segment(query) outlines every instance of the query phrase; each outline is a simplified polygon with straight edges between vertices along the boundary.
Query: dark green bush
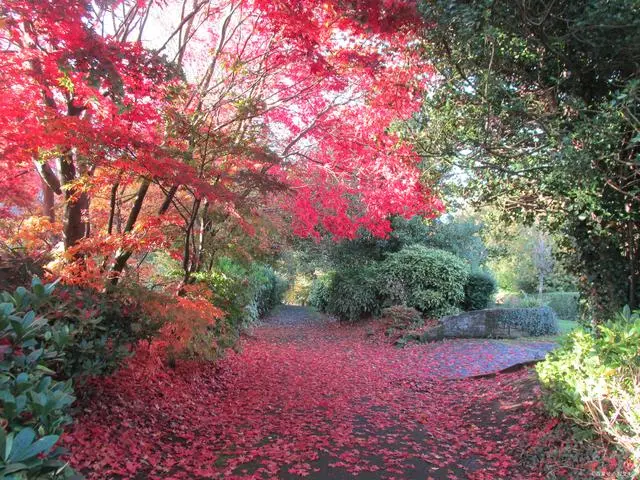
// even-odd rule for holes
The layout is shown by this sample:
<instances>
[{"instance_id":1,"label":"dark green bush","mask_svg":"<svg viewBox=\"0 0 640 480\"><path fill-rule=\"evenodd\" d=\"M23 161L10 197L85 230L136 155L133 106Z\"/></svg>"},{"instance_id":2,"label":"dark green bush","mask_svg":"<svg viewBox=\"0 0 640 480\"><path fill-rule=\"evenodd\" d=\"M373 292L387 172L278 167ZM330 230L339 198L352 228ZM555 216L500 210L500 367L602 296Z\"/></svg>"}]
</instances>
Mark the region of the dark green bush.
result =
<instances>
[{"instance_id":1,"label":"dark green bush","mask_svg":"<svg viewBox=\"0 0 640 480\"><path fill-rule=\"evenodd\" d=\"M330 272L318 276L313 280L307 301L308 305L316 309L321 312L327 312L328 310L330 289L333 281L334 273Z\"/></svg>"},{"instance_id":2,"label":"dark green bush","mask_svg":"<svg viewBox=\"0 0 640 480\"><path fill-rule=\"evenodd\" d=\"M67 411L75 399L71 379L65 382L54 380L52 367L67 360L62 352L69 343L73 332L68 326L52 326L45 317L38 316L32 308L48 301L54 285L43 285L35 278L31 291L21 287L12 294L3 291L0 307L0 406L5 424L0 430L0 478L48 478L60 469L64 472L58 478L73 474L59 458L66 452L60 448L54 448L65 425L71 422Z\"/></svg>"},{"instance_id":3,"label":"dark green bush","mask_svg":"<svg viewBox=\"0 0 640 480\"><path fill-rule=\"evenodd\" d=\"M254 322L266 314L281 302L287 287L287 283L277 275L275 271L270 266L262 265L253 265L249 272L248 281L248 288L249 300L245 308L245 321L248 323Z\"/></svg>"},{"instance_id":4,"label":"dark green bush","mask_svg":"<svg viewBox=\"0 0 640 480\"><path fill-rule=\"evenodd\" d=\"M76 287L60 286L44 301L37 306L36 312L47 317L55 327L68 327L70 331L69 341L63 348L65 360L57 365L57 374L65 378L82 378L112 374L121 364L132 352L132 347L140 340L150 340L161 327L161 323L144 312L140 303L142 299L148 300L154 293L141 287L131 286L122 286L110 293L101 293Z\"/></svg>"},{"instance_id":5,"label":"dark green bush","mask_svg":"<svg viewBox=\"0 0 640 480\"><path fill-rule=\"evenodd\" d=\"M468 279L468 267L463 260L451 253L441 250L428 248L420 245L412 245L389 255L379 266L377 273L381 287L381 292L388 304L403 304L416 309L426 315L435 317L445 315L453 312L461 306L465 297L464 288Z\"/></svg>"},{"instance_id":6,"label":"dark green bush","mask_svg":"<svg viewBox=\"0 0 640 480\"><path fill-rule=\"evenodd\" d=\"M495 321L498 325L502 325L512 327L522 331L532 336L553 335L558 334L558 319L554 312L549 307L543 306L544 307L526 308L503 308L490 310L487 318Z\"/></svg>"},{"instance_id":7,"label":"dark green bush","mask_svg":"<svg viewBox=\"0 0 640 480\"><path fill-rule=\"evenodd\" d=\"M552 414L566 416L581 425L590 426L597 432L625 448L640 468L640 311L633 314L626 310L614 320L598 327L595 332L590 332L583 328L576 329L567 335L560 348L552 352L537 368L538 375L546 390L545 403Z\"/></svg>"},{"instance_id":8,"label":"dark green bush","mask_svg":"<svg viewBox=\"0 0 640 480\"><path fill-rule=\"evenodd\" d=\"M484 309L488 307L497 289L497 284L493 275L485 271L475 270L470 273L465 289L464 310L477 310Z\"/></svg>"},{"instance_id":9,"label":"dark green bush","mask_svg":"<svg viewBox=\"0 0 640 480\"><path fill-rule=\"evenodd\" d=\"M577 292L550 292L546 293L543 293L541 298L542 302L554 310L557 315L560 319L576 321L579 316L579 304L580 294Z\"/></svg>"},{"instance_id":10,"label":"dark green bush","mask_svg":"<svg viewBox=\"0 0 640 480\"><path fill-rule=\"evenodd\" d=\"M337 272L333 276L329 288L326 311L335 315L342 320L355 321L365 317L378 314L381 310L382 302L379 292L377 272L375 266L365 266L365 267L349 269Z\"/></svg>"},{"instance_id":11,"label":"dark green bush","mask_svg":"<svg viewBox=\"0 0 640 480\"><path fill-rule=\"evenodd\" d=\"M483 226L471 219L454 218L447 221L426 219L420 216L415 216L410 219L397 216L391 219L392 230L387 239L378 238L365 230L359 231L357 238L336 243L332 242L325 246L325 250L331 265L338 270L357 264L382 261L388 254L397 252L406 247L413 245L420 245L430 248L447 251L463 259L473 268L478 268L484 263L487 257L487 251L480 235Z\"/></svg>"}]
</instances>

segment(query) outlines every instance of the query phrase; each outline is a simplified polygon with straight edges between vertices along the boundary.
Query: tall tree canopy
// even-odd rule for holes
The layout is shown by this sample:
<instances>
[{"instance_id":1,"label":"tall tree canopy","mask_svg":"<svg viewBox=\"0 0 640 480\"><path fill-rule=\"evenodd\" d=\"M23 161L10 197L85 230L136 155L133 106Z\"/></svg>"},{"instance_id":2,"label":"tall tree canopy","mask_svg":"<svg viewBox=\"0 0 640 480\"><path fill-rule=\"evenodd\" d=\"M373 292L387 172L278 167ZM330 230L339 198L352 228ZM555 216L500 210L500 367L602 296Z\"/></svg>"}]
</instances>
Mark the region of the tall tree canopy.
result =
<instances>
[{"instance_id":1,"label":"tall tree canopy","mask_svg":"<svg viewBox=\"0 0 640 480\"><path fill-rule=\"evenodd\" d=\"M507 216L520 215L545 223L548 229L563 234L576 253L575 266L597 310L638 304L640 268L640 124L639 120L640 4L637 0L610 2L595 0L574 1L424 0L419 6L429 28L425 29L424 48L437 71L438 85L427 97L422 112L409 123L408 132L414 137L431 175L454 174L464 195L480 203L497 204Z\"/></svg>"}]
</instances>

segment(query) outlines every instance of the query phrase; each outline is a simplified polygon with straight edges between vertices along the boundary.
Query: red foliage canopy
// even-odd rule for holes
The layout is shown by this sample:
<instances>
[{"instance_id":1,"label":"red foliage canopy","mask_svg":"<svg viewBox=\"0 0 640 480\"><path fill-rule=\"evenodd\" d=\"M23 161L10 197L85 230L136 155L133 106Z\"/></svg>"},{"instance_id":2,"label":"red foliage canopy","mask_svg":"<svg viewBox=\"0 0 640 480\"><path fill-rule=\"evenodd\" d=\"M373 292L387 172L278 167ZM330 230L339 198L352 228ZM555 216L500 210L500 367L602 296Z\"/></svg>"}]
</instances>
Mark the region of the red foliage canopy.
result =
<instances>
[{"instance_id":1,"label":"red foliage canopy","mask_svg":"<svg viewBox=\"0 0 640 480\"><path fill-rule=\"evenodd\" d=\"M0 78L5 92L0 98L1 131L0 144L4 166L12 175L2 191L2 204L25 207L37 184L31 170L34 161L46 167L43 177L59 192L56 181L45 173L56 168L49 163L72 153L76 172L62 179L63 187L76 181L91 183L93 171L100 168L124 170L164 182L192 186L201 197L233 207L239 200L233 173L241 170L257 176L270 176L287 190L280 203L294 215L294 230L301 235L311 235L319 225L338 236L351 236L360 224L381 235L386 232L388 214L408 215L440 208L438 201L420 184L416 153L389 130L395 120L408 117L416 108L430 72L410 43L419 24L413 3L401 1L308 2L236 1L197 2L191 12L177 14L179 5L156 6L142 2L93 5L87 1L34 2L7 0L1 8L0 40L5 51L0 60ZM209 155L204 170L196 157ZM197 151L205 139L210 152ZM157 19L177 13L167 24ZM186 72L187 83L176 74Z\"/></svg>"}]
</instances>

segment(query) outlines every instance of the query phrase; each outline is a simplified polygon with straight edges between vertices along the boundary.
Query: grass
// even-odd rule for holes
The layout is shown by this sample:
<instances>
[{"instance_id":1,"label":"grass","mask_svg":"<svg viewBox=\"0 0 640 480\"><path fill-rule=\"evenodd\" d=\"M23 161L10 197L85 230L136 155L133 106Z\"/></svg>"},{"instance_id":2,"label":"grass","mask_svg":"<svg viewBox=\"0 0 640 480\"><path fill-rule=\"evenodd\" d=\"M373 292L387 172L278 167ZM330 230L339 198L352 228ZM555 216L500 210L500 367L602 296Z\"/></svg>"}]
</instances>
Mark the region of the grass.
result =
<instances>
[{"instance_id":1,"label":"grass","mask_svg":"<svg viewBox=\"0 0 640 480\"><path fill-rule=\"evenodd\" d=\"M578 326L578 322L569 320L559 320L559 335L563 335L568 333Z\"/></svg>"}]
</instances>

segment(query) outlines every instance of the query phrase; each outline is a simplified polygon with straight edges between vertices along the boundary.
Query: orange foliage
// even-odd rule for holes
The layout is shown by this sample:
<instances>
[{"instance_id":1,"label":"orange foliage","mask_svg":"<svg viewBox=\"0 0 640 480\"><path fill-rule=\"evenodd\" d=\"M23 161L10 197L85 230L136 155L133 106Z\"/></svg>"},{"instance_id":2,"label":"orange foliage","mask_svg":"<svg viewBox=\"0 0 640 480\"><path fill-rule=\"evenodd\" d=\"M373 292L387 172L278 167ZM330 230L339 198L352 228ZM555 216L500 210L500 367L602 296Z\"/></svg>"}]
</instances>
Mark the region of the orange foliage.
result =
<instances>
[{"instance_id":1,"label":"orange foliage","mask_svg":"<svg viewBox=\"0 0 640 480\"><path fill-rule=\"evenodd\" d=\"M149 316L163 319L164 324L160 331L160 341L164 343L168 352L177 354L184 353L195 337L205 334L208 329L216 325L216 321L224 318L224 312L210 302L211 292L203 285L189 285L184 288L185 296L169 297L157 297L143 303L143 308ZM216 347L212 342L211 349L215 351Z\"/></svg>"},{"instance_id":2,"label":"orange foliage","mask_svg":"<svg viewBox=\"0 0 640 480\"><path fill-rule=\"evenodd\" d=\"M71 285L88 286L98 290L104 288L105 282L109 280L108 273L116 255L122 251L129 251L134 253L143 253L167 247L167 239L162 229L162 225L159 219L153 218L139 224L130 232L126 234L108 234L100 232L81 240L75 245L64 252L62 259L49 265L49 269L65 283Z\"/></svg>"},{"instance_id":3,"label":"orange foliage","mask_svg":"<svg viewBox=\"0 0 640 480\"><path fill-rule=\"evenodd\" d=\"M18 223L13 226L10 238L10 242L24 248L27 252L36 254L49 251L54 248L55 243L54 238L61 236L62 230L62 224L58 222L51 222L48 217L40 216L25 217L24 221Z\"/></svg>"}]
</instances>

